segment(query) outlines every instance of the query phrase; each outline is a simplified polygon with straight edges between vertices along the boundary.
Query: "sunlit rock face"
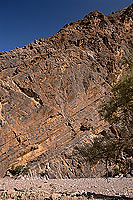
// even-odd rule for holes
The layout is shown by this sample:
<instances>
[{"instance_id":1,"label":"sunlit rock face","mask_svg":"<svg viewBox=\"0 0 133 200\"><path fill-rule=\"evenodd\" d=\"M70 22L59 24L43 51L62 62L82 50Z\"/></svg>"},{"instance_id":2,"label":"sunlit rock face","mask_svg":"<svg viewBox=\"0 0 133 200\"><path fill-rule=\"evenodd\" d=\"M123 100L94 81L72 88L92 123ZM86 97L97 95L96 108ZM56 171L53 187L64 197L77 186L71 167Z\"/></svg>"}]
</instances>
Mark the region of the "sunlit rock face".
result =
<instances>
[{"instance_id":1,"label":"sunlit rock face","mask_svg":"<svg viewBox=\"0 0 133 200\"><path fill-rule=\"evenodd\" d=\"M99 134L109 126L101 120L98 113L98 108L102 99L109 94L112 85L112 81L123 69L121 62L122 57L128 55L132 47L132 4L128 8L118 11L107 16L97 11L93 11L82 19L64 26L59 32L47 39L41 39L36 41L21 48L16 48L8 52L0 52L0 176L4 176L7 170L13 165L24 165L28 162L33 176L42 173L47 173L48 178L68 178L96 176L100 176L103 171L102 165L98 168L90 169L87 165L82 163L71 154L74 146L79 145L85 142L91 142L95 136Z\"/></svg>"}]
</instances>

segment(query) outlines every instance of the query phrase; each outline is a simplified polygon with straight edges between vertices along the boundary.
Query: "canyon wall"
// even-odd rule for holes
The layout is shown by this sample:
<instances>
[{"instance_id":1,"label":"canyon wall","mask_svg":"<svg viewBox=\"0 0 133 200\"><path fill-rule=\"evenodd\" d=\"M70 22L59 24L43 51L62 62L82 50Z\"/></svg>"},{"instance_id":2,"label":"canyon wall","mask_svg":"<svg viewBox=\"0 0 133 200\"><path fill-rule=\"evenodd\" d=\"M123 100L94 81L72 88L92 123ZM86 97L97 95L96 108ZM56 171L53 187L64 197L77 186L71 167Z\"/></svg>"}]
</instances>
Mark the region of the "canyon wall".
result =
<instances>
[{"instance_id":1,"label":"canyon wall","mask_svg":"<svg viewBox=\"0 0 133 200\"><path fill-rule=\"evenodd\" d=\"M42 38L20 48L16 48L8 52L0 52L0 177L4 176L7 170L13 165L25 165L29 163L32 175L37 175L41 173L46 173L49 178L64 178L87 177L102 174L103 170L102 166L98 170L92 169L77 160L73 157L72 152L74 146L86 142L91 142L95 136L99 135L108 128L108 124L101 120L98 113L98 110L101 100L108 95L112 87L112 80L120 74L124 67L121 63L123 57L129 55L132 48L132 5L127 8L113 13L107 16L98 11L93 11L82 19L64 26L59 32L47 39Z\"/></svg>"}]
</instances>

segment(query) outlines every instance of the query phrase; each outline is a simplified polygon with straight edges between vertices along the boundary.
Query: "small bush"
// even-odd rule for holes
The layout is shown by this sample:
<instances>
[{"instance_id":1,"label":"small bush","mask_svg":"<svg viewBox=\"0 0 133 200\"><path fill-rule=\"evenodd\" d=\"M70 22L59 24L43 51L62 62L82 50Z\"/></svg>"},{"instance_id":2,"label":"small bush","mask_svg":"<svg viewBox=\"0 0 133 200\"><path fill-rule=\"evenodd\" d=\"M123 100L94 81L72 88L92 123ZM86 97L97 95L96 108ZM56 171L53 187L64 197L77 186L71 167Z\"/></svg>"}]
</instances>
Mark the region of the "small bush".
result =
<instances>
[{"instance_id":1,"label":"small bush","mask_svg":"<svg viewBox=\"0 0 133 200\"><path fill-rule=\"evenodd\" d=\"M28 175L29 173L29 167L26 165L23 169L23 175Z\"/></svg>"},{"instance_id":2,"label":"small bush","mask_svg":"<svg viewBox=\"0 0 133 200\"><path fill-rule=\"evenodd\" d=\"M114 168L114 176L120 175L119 174L119 168Z\"/></svg>"},{"instance_id":3,"label":"small bush","mask_svg":"<svg viewBox=\"0 0 133 200\"><path fill-rule=\"evenodd\" d=\"M15 176L24 175L28 175L29 173L29 169L27 165L25 166L20 165L15 167L14 166L13 164L10 169L7 171L9 171L11 175Z\"/></svg>"}]
</instances>

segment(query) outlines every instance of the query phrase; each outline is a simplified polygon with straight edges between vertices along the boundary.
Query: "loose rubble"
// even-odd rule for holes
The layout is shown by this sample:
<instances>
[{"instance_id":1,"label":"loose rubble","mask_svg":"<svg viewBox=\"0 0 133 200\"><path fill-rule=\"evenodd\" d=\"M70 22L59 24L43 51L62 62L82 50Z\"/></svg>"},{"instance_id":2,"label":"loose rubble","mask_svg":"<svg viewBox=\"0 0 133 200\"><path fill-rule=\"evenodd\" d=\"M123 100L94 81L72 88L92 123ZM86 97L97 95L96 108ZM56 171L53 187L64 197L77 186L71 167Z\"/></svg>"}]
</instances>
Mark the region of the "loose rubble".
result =
<instances>
[{"instance_id":1,"label":"loose rubble","mask_svg":"<svg viewBox=\"0 0 133 200\"><path fill-rule=\"evenodd\" d=\"M133 197L133 178L111 178L105 179L101 178L71 179L56 179L46 180L38 178L26 179L28 178L15 179L15 180L11 178L3 178L5 179L0 179L0 198L1 200L12 199L25 199L38 200L36 199L43 200L54 200L58 199L67 200L73 199L71 200L82 199L80 200L90 199L106 199L110 200L121 199L132 199Z\"/></svg>"}]
</instances>

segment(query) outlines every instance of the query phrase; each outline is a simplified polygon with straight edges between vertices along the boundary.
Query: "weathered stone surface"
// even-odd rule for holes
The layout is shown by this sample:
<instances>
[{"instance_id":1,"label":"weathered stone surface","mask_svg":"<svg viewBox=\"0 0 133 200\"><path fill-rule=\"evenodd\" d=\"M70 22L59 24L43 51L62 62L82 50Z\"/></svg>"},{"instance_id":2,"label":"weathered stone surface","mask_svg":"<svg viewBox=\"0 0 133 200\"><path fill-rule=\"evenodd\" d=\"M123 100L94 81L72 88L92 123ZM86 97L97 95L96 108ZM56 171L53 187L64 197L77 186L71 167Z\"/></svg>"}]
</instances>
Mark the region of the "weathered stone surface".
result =
<instances>
[{"instance_id":1,"label":"weathered stone surface","mask_svg":"<svg viewBox=\"0 0 133 200\"><path fill-rule=\"evenodd\" d=\"M44 172L49 178L84 177L93 176L98 174L101 175L103 170L94 173L94 169L90 170L89 168L73 158L71 153L74 146L83 142L89 142L97 135L106 128L107 124L99 119L98 108L101 99L105 97L110 91L112 81L112 77L116 77L124 69L120 62L122 57L128 55L132 47L132 5L127 8L106 16L98 11L93 11L84 18L63 27L58 33L47 39L41 39L25 46L22 48L16 48L8 52L0 52L0 176L4 176L8 168L13 165L21 165L30 164L31 174L34 175Z\"/></svg>"}]
</instances>

